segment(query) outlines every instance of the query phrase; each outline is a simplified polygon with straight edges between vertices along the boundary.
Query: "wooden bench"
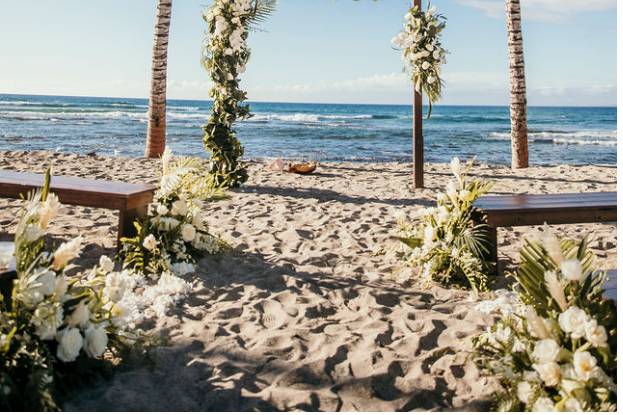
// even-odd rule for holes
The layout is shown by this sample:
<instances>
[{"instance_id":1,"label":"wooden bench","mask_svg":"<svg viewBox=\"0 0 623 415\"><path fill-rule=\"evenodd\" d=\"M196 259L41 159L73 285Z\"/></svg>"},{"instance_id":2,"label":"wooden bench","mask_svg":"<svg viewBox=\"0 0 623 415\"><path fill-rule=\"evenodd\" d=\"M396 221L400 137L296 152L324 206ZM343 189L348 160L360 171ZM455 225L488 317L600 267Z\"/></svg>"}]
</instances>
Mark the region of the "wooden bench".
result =
<instances>
[{"instance_id":1,"label":"wooden bench","mask_svg":"<svg viewBox=\"0 0 623 415\"><path fill-rule=\"evenodd\" d=\"M492 246L491 259L497 265L497 227L532 226L541 225L545 222L552 225L557 224L617 222L617 202L616 192L594 192L587 193L547 194L531 195L526 194L505 196L485 196L478 199L474 205L482 214L486 215L486 222L489 227L489 235Z\"/></svg>"},{"instance_id":2,"label":"wooden bench","mask_svg":"<svg viewBox=\"0 0 623 415\"><path fill-rule=\"evenodd\" d=\"M62 204L74 205L115 210L119 210L119 222L117 240L117 246L120 247L120 238L133 235L135 231L133 225L134 219L146 215L148 206L152 200L156 187L152 185L88 179L65 176L53 176L51 180L51 192L55 193ZM43 185L44 179L43 174L37 174L4 170L0 170L0 197L17 199L26 196L28 192Z\"/></svg>"}]
</instances>

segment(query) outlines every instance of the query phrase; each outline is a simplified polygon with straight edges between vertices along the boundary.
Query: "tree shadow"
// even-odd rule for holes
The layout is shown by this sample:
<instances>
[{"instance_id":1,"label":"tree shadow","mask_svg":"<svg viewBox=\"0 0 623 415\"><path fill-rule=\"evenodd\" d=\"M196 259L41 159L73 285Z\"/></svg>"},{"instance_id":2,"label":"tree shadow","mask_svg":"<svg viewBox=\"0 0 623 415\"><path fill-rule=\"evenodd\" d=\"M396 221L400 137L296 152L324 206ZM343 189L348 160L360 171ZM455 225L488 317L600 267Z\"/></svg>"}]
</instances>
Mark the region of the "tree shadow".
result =
<instances>
[{"instance_id":1,"label":"tree shadow","mask_svg":"<svg viewBox=\"0 0 623 415\"><path fill-rule=\"evenodd\" d=\"M431 206L435 203L433 200L418 198L408 198L404 199L396 198L379 198L360 196L351 196L331 190L318 188L302 188L284 187L253 185L248 185L241 189L237 189L232 192L245 193L266 194L276 196L309 199L316 199L319 203L336 202L362 205L372 203L384 204L392 206L408 206L412 205Z\"/></svg>"}]
</instances>

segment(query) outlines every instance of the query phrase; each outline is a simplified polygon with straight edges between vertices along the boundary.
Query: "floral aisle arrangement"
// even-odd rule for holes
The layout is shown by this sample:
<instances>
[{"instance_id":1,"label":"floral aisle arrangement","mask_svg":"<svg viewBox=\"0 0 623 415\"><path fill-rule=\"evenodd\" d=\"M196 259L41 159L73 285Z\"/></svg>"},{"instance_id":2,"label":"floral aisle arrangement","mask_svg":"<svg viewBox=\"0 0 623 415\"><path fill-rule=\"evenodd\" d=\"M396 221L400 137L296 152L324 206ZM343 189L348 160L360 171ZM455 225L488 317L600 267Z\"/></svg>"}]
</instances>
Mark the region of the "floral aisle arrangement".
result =
<instances>
[{"instance_id":1,"label":"floral aisle arrangement","mask_svg":"<svg viewBox=\"0 0 623 415\"><path fill-rule=\"evenodd\" d=\"M86 359L98 359L107 351L113 349L124 341L126 326L114 321L115 303L103 294L103 286L96 282L66 275L66 271L72 268L70 262L80 254L81 237L65 243L53 250L47 250L44 238L45 230L61 205L55 195L48 192L50 174L48 170L44 188L32 194L21 214L15 237L15 271L3 274L0 292L0 408L7 410L32 409L56 409L53 388L59 365L77 364Z\"/></svg>"},{"instance_id":2,"label":"floral aisle arrangement","mask_svg":"<svg viewBox=\"0 0 623 415\"><path fill-rule=\"evenodd\" d=\"M588 239L560 241L548 228L538 241L526 241L521 253L521 264L515 276L517 293L520 300L513 311L499 321L484 334L474 339L476 359L486 373L499 379L502 391L496 398L498 410L510 411L616 411L616 307L612 301L604 299L602 285L606 277L604 273L596 271L593 263L594 255L588 248Z\"/></svg>"},{"instance_id":3,"label":"floral aisle arrangement","mask_svg":"<svg viewBox=\"0 0 623 415\"><path fill-rule=\"evenodd\" d=\"M156 276L163 272L172 272L177 275L183 275L194 271L194 264L198 255L218 253L225 249L226 245L221 239L210 233L197 203L200 200L214 200L225 196L215 182L215 177L204 170L203 162L196 158L180 158L174 160L171 150L167 148L162 157L162 174L159 188L149 209L148 215L145 219L136 222L137 237L122 239L123 247L121 253L125 266L143 274Z\"/></svg>"},{"instance_id":4,"label":"floral aisle arrangement","mask_svg":"<svg viewBox=\"0 0 623 415\"><path fill-rule=\"evenodd\" d=\"M240 76L245 72L250 56L250 50L247 44L250 28L253 23L266 17L275 6L275 0L215 0L203 15L208 27L204 50L203 62L206 69L210 74L213 84L210 94L214 101L211 116L205 128L204 145L211 154L211 172L215 175L217 184L232 187L240 186L248 178L245 166L241 161L244 151L233 128L234 121L250 118L249 106L241 104L247 99L246 92L240 88Z\"/></svg>"},{"instance_id":5,"label":"floral aisle arrangement","mask_svg":"<svg viewBox=\"0 0 623 415\"><path fill-rule=\"evenodd\" d=\"M403 31L393 38L392 42L395 46L403 51L403 58L405 65L405 71L409 73L416 90L427 95L429 100L429 107L428 118L432 112L432 104L438 102L441 97L443 82L441 78L441 65L446 63L446 57L447 51L442 47L440 39L442 32L446 25L446 17L436 12L436 7L431 7L429 2L426 12L416 6L410 9L405 16L406 21Z\"/></svg>"},{"instance_id":6,"label":"floral aisle arrangement","mask_svg":"<svg viewBox=\"0 0 623 415\"><path fill-rule=\"evenodd\" d=\"M469 286L474 290L487 290L490 281L487 273L491 264L485 260L491 248L487 238L487 226L479 222L473 204L476 199L489 191L493 183L476 179L468 180L467 176L472 165L473 160L463 166L458 158L454 158L450 165L455 180L448 182L445 193L439 193L437 197L437 206L420 210L417 214L419 220L415 223L399 222L399 239L405 246L406 250L402 255L408 266L413 267L417 276L447 285Z\"/></svg>"}]
</instances>

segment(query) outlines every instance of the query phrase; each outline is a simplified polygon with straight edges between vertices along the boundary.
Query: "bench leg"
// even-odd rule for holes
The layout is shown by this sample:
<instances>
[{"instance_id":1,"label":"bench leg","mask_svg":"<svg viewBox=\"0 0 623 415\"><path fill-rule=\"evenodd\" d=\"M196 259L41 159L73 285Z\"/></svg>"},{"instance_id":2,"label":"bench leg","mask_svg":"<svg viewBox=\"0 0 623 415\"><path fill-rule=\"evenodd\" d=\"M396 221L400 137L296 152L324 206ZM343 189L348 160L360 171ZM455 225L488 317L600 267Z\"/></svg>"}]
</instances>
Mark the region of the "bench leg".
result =
<instances>
[{"instance_id":1,"label":"bench leg","mask_svg":"<svg viewBox=\"0 0 623 415\"><path fill-rule=\"evenodd\" d=\"M121 238L126 237L132 237L136 235L136 230L133 224L136 219L146 216L148 207L147 206L143 206L137 208L125 210L121 210L119 213L119 221L117 241L117 251L121 250Z\"/></svg>"},{"instance_id":2,"label":"bench leg","mask_svg":"<svg viewBox=\"0 0 623 415\"><path fill-rule=\"evenodd\" d=\"M493 266L492 270L494 273L499 274L498 252L497 237L497 227L488 226L488 236L490 247L490 251L488 256L488 260L492 262Z\"/></svg>"}]
</instances>

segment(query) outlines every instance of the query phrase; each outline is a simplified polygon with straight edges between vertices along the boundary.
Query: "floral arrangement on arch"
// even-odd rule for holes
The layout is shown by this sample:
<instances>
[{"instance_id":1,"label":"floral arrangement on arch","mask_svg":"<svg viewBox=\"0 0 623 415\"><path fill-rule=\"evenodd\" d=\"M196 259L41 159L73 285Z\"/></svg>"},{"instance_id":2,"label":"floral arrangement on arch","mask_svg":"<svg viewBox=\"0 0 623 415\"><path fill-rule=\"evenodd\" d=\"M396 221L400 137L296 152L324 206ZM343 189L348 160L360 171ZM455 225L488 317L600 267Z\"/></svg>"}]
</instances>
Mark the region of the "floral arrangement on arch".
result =
<instances>
[{"instance_id":1,"label":"floral arrangement on arch","mask_svg":"<svg viewBox=\"0 0 623 415\"><path fill-rule=\"evenodd\" d=\"M490 284L488 273L491 265L486 259L491 248L487 235L487 226L478 220L473 203L479 197L487 193L492 188L492 183L478 179L468 180L467 176L472 165L473 160L463 166L458 158L453 158L449 166L455 178L447 183L446 192L437 194L437 207L423 208L417 212L418 221L414 223L399 222L399 239L407 249L401 256L407 265L413 268L417 276L426 280L432 280L447 286L452 285L467 286L476 291L487 290Z\"/></svg>"},{"instance_id":2,"label":"floral arrangement on arch","mask_svg":"<svg viewBox=\"0 0 623 415\"><path fill-rule=\"evenodd\" d=\"M211 154L211 171L215 176L217 185L223 185L227 187L237 187L244 183L248 177L245 166L241 161L244 151L233 128L234 121L246 119L251 116L249 106L240 104L247 99L246 92L240 88L240 75L244 73L250 57L250 51L247 42L251 25L267 16L275 6L276 0L215 0L212 6L207 9L203 16L208 25L204 48L203 63L213 82L210 94L214 101L210 118L204 129L204 145Z\"/></svg>"},{"instance_id":3,"label":"floral arrangement on arch","mask_svg":"<svg viewBox=\"0 0 623 415\"><path fill-rule=\"evenodd\" d=\"M504 411L616 411L616 307L612 301L604 298L602 286L606 277L605 273L596 271L593 263L594 255L588 248L588 239L561 241L547 228L538 241L527 240L521 252L521 264L515 276L517 293L521 301L515 307L514 312L507 315L484 334L474 339L476 360L486 373L496 377L500 382L502 390L496 397L497 409Z\"/></svg>"},{"instance_id":4,"label":"floral arrangement on arch","mask_svg":"<svg viewBox=\"0 0 623 415\"><path fill-rule=\"evenodd\" d=\"M0 252L0 410L59 410L55 394L59 382L102 359L105 353L116 355L141 338L141 332L137 327L146 317L161 316L190 292L192 285L168 272L163 273L155 284L149 284L143 276L126 269L115 272L115 263L109 258L102 255L98 265L87 272L70 276L66 273L74 267L71 262L80 255L82 238L78 237L53 249L48 249L45 239L46 229L61 207L57 196L49 192L50 174L48 170L43 188L31 194L21 213L14 240L14 252Z\"/></svg>"},{"instance_id":5,"label":"floral arrangement on arch","mask_svg":"<svg viewBox=\"0 0 623 415\"><path fill-rule=\"evenodd\" d=\"M171 149L167 147L162 158L162 172L159 188L149 208L148 215L142 220L135 222L137 237L121 239L123 246L121 253L125 266L143 274L156 276L163 272L172 272L178 276L194 272L194 264L200 255L222 252L227 246L219 237L210 234L197 201L202 200L215 200L224 197L220 187L216 185L214 176L206 172L202 159L188 157L174 159Z\"/></svg>"},{"instance_id":6,"label":"floral arrangement on arch","mask_svg":"<svg viewBox=\"0 0 623 415\"><path fill-rule=\"evenodd\" d=\"M429 2L426 12L422 10L417 6L412 7L405 16L406 21L403 31L393 38L392 42L395 46L403 51L403 60L405 64L405 69L409 74L416 90L427 95L429 102L428 116L430 119L433 103L440 101L443 84L441 77L441 65L446 63L446 57L447 51L443 48L440 40L441 34L446 25L446 17L436 12L436 7L431 7Z\"/></svg>"}]
</instances>

